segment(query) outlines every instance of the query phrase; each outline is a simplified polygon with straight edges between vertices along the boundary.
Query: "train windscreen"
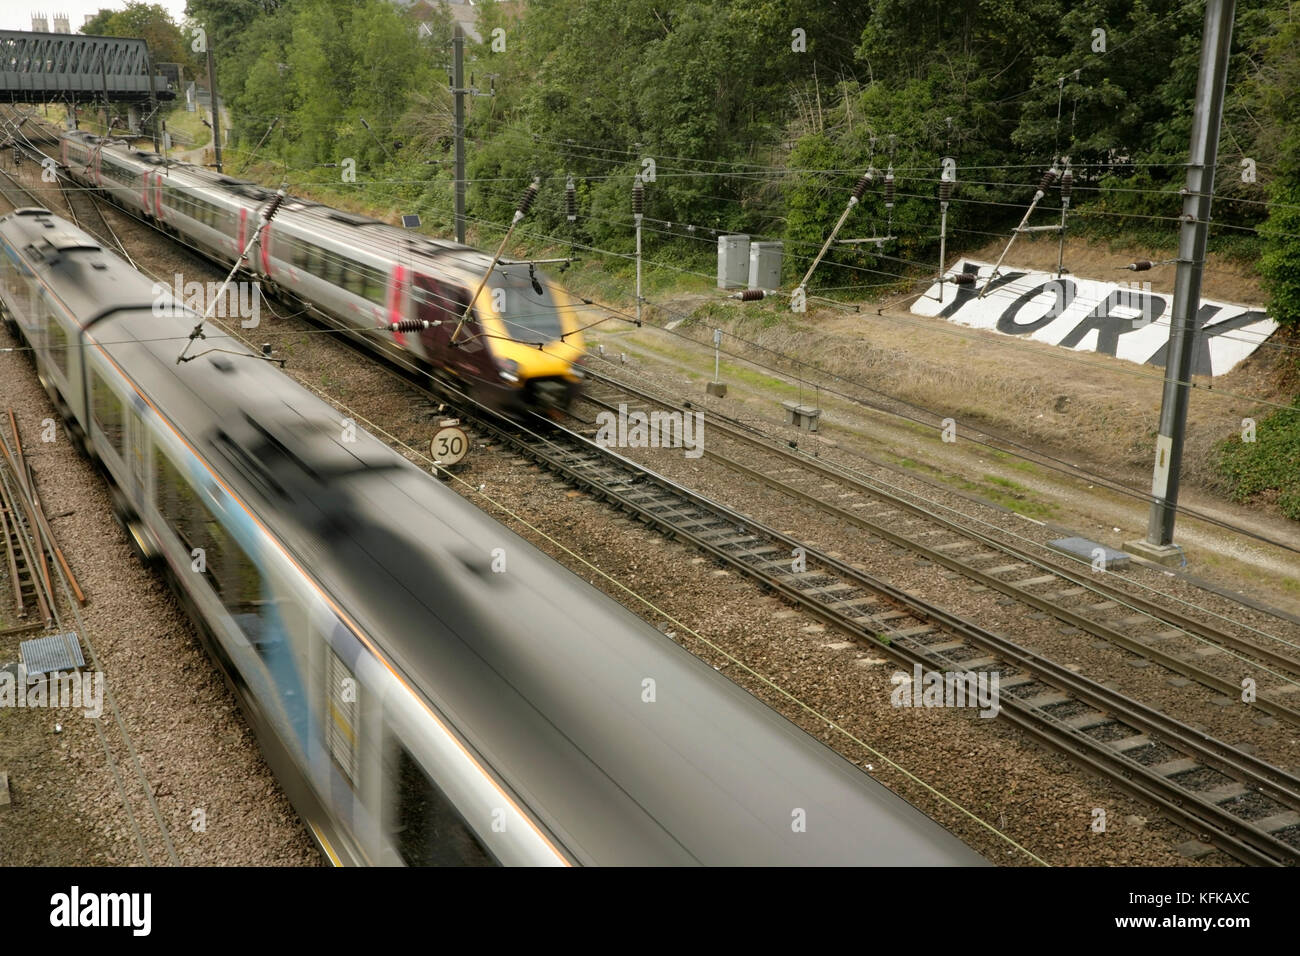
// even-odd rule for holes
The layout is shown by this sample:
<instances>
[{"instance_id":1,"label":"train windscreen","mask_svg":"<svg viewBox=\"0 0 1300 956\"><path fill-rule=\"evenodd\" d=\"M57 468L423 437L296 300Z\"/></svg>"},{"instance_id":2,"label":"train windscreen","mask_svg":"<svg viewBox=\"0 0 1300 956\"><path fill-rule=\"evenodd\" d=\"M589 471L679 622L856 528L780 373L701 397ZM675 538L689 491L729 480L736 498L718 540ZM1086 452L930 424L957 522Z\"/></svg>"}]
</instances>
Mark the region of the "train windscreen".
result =
<instances>
[{"instance_id":1,"label":"train windscreen","mask_svg":"<svg viewBox=\"0 0 1300 956\"><path fill-rule=\"evenodd\" d=\"M548 286L539 282L535 285L529 278L511 273L505 275L491 288L492 304L505 325L507 334L512 338L532 344L542 344L559 339L563 332L560 314Z\"/></svg>"}]
</instances>

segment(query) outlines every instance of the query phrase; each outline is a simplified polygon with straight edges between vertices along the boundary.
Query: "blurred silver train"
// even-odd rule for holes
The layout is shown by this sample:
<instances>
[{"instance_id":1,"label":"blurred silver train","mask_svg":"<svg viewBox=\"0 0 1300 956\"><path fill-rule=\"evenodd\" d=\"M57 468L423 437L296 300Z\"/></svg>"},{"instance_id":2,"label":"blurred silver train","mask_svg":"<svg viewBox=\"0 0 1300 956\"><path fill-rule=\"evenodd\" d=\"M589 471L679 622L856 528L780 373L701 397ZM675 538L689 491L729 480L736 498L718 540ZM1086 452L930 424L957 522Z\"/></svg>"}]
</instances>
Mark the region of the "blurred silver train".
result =
<instances>
[{"instance_id":1,"label":"blurred silver train","mask_svg":"<svg viewBox=\"0 0 1300 956\"><path fill-rule=\"evenodd\" d=\"M99 464L135 550L164 570L248 714L270 763L329 860L337 864L422 865L528 864L980 864L984 860L939 825L361 429L353 433L336 412L269 363L212 330L190 362L176 362L196 318L90 236L45 210L28 208L0 218L0 307L6 324L30 346L38 373L75 441Z\"/></svg>"}]
</instances>

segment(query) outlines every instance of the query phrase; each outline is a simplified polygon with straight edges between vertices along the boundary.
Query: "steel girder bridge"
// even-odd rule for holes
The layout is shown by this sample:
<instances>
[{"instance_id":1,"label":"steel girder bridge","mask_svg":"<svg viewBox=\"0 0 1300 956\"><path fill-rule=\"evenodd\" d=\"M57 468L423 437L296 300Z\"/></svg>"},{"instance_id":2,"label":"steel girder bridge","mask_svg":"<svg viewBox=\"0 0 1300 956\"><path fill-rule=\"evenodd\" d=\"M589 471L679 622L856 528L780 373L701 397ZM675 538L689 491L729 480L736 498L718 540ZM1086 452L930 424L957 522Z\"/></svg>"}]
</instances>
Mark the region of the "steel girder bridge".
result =
<instances>
[{"instance_id":1,"label":"steel girder bridge","mask_svg":"<svg viewBox=\"0 0 1300 956\"><path fill-rule=\"evenodd\" d=\"M0 102L51 103L122 102L138 106L176 98L165 76L154 74L146 43L143 39L18 31L0 31Z\"/></svg>"}]
</instances>

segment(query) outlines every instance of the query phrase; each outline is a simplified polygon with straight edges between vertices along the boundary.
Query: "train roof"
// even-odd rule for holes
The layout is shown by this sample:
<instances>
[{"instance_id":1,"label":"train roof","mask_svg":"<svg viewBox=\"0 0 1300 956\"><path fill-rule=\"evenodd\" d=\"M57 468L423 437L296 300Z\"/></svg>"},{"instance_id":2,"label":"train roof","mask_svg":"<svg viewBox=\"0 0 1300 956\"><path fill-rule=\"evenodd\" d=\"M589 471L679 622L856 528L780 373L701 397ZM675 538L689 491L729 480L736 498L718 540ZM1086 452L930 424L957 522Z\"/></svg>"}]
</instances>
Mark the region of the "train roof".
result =
<instances>
[{"instance_id":1,"label":"train roof","mask_svg":"<svg viewBox=\"0 0 1300 956\"><path fill-rule=\"evenodd\" d=\"M157 302L170 311L175 307L167 291L154 292L155 285L119 257L104 249L94 237L43 208L24 207L0 219L0 231L11 245L20 250L72 314L79 317L83 326L119 309L153 309Z\"/></svg>"},{"instance_id":2,"label":"train roof","mask_svg":"<svg viewBox=\"0 0 1300 956\"><path fill-rule=\"evenodd\" d=\"M400 249L404 258L419 259L445 267L449 259L457 267L472 271L485 269L491 259L480 250L465 244L412 232L375 218L340 210L314 200L291 195L286 198L281 214L286 220L343 243L363 247L384 244L394 256ZM183 161L166 159L158 154L131 149L122 140L105 141L105 147L142 164L165 167L168 176L183 181L187 179L196 184L259 205L275 195L275 191L256 183Z\"/></svg>"},{"instance_id":3,"label":"train roof","mask_svg":"<svg viewBox=\"0 0 1300 956\"><path fill-rule=\"evenodd\" d=\"M975 864L983 860L948 832L645 623L362 430L344 443L339 412L215 327L191 349L194 360L177 364L194 316L121 306L103 317L87 333L406 678L580 861L607 863L844 863ZM120 295L128 302L150 283L110 252L77 247L39 266L78 315L102 314L104 302ZM5 235L69 232L38 213L0 219ZM506 573L493 573L489 564L495 547L505 550ZM790 822L797 808L807 813L807 831L796 833ZM647 676L657 683L653 705L641 698Z\"/></svg>"},{"instance_id":4,"label":"train roof","mask_svg":"<svg viewBox=\"0 0 1300 956\"><path fill-rule=\"evenodd\" d=\"M981 859L931 821L569 571L562 568L363 431L344 444L338 412L253 355L212 354L178 367L177 323L147 314L125 313L106 321L95 337L114 342L104 347L323 586L555 835L584 862L625 863L974 863ZM818 821L808 833L794 833L789 822L796 806ZM500 546L508 557L507 574L490 571L491 549ZM640 698L647 674L656 679L659 697L651 707ZM236 343L207 343L238 351Z\"/></svg>"}]
</instances>

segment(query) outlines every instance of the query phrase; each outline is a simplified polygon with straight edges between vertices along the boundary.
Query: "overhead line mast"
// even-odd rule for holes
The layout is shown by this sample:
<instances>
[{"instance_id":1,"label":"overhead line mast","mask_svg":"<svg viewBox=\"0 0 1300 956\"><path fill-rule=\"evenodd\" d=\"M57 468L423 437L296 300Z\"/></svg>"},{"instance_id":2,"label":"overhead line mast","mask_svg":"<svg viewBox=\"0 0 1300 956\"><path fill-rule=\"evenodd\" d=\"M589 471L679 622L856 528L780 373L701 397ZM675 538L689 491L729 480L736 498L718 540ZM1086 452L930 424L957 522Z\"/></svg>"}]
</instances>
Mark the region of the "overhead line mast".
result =
<instances>
[{"instance_id":1,"label":"overhead line mast","mask_svg":"<svg viewBox=\"0 0 1300 956\"><path fill-rule=\"evenodd\" d=\"M1152 484L1152 502L1146 539L1125 545L1142 556L1166 564L1183 562L1182 549L1173 543L1184 441L1198 331L1196 327L1214 187L1214 177L1223 111L1236 0L1207 0L1200 62L1183 205L1170 330Z\"/></svg>"}]
</instances>

